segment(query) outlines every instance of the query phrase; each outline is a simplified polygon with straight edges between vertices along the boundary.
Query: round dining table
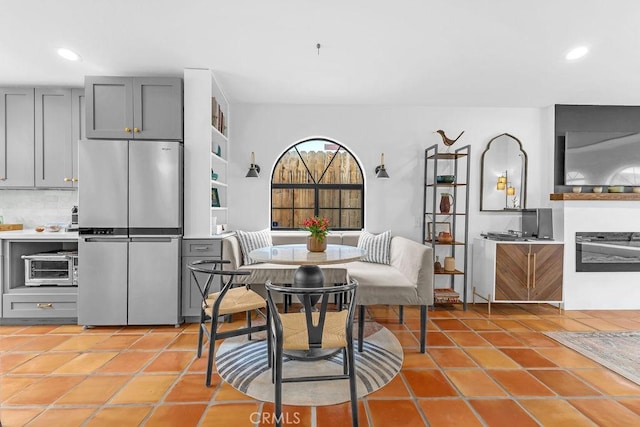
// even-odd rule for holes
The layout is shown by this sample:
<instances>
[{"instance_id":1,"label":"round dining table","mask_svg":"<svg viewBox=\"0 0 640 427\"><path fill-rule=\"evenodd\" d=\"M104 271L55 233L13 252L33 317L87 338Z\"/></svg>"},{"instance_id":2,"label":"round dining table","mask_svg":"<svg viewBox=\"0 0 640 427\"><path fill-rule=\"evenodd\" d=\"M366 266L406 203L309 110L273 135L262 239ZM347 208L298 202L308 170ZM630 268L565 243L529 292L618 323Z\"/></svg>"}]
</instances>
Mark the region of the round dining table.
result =
<instances>
[{"instance_id":1,"label":"round dining table","mask_svg":"<svg viewBox=\"0 0 640 427\"><path fill-rule=\"evenodd\" d=\"M352 262L359 260L366 255L366 250L352 246L344 245L328 244L325 252L310 252L305 244L289 244L285 245L276 245L253 250L249 253L249 257L260 262L290 265L298 265L292 286L306 288L324 287L324 276L319 266ZM302 360L315 360L328 357L340 350L311 349L309 350L289 350L285 353L293 359ZM317 300L312 302L314 305Z\"/></svg>"},{"instance_id":2,"label":"round dining table","mask_svg":"<svg viewBox=\"0 0 640 427\"><path fill-rule=\"evenodd\" d=\"M323 285L324 281L323 275L319 265L324 265L346 263L359 260L366 255L366 250L352 246L344 245L328 244L326 250L322 252L309 252L305 244L288 244L271 246L256 249L250 252L249 257L260 262L291 265L299 265L294 278L294 286L305 287L319 287Z\"/></svg>"}]
</instances>

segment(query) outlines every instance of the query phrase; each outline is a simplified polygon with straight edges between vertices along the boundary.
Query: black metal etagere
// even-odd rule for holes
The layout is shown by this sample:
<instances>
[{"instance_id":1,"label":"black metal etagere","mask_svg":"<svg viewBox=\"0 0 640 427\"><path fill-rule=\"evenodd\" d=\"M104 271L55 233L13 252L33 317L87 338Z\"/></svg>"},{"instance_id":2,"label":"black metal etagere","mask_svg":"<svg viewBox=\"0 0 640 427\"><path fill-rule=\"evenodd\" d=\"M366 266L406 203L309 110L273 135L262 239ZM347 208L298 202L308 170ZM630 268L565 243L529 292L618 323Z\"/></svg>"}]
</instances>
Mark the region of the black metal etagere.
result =
<instances>
[{"instance_id":1,"label":"black metal etagere","mask_svg":"<svg viewBox=\"0 0 640 427\"><path fill-rule=\"evenodd\" d=\"M467 307L467 297L468 243L470 156L470 145L463 146L453 151L441 151L441 147L436 144L425 149L424 183L423 196L423 225L422 229L423 243L433 246L434 262L436 256L451 256L455 258L456 269L452 271L445 271L435 272L435 302L462 302L465 311ZM453 192L453 205L449 213L443 213L438 210L438 202L442 193ZM439 242L437 224L446 223L449 218L451 227L452 242ZM446 174L455 176L454 182L438 182L438 176ZM443 277L448 277L448 288L439 287ZM461 281L462 293L455 290L460 287Z\"/></svg>"}]
</instances>

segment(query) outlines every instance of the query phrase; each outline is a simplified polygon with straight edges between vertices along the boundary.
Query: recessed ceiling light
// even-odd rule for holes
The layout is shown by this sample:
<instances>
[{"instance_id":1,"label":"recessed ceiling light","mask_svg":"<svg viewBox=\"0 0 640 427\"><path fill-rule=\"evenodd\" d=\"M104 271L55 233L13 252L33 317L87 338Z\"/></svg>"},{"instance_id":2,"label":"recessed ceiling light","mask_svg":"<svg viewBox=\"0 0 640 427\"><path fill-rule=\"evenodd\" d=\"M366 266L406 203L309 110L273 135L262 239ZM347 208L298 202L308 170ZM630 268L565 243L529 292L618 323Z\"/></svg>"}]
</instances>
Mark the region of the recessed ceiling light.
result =
<instances>
[{"instance_id":1,"label":"recessed ceiling light","mask_svg":"<svg viewBox=\"0 0 640 427\"><path fill-rule=\"evenodd\" d=\"M573 49L567 53L566 58L568 60L575 60L580 58L584 56L588 53L588 48L585 46L580 46Z\"/></svg>"},{"instance_id":2,"label":"recessed ceiling light","mask_svg":"<svg viewBox=\"0 0 640 427\"><path fill-rule=\"evenodd\" d=\"M80 56L76 53L71 50L64 48L59 48L57 51L58 55L59 55L64 58L71 61L77 61L81 60Z\"/></svg>"}]
</instances>

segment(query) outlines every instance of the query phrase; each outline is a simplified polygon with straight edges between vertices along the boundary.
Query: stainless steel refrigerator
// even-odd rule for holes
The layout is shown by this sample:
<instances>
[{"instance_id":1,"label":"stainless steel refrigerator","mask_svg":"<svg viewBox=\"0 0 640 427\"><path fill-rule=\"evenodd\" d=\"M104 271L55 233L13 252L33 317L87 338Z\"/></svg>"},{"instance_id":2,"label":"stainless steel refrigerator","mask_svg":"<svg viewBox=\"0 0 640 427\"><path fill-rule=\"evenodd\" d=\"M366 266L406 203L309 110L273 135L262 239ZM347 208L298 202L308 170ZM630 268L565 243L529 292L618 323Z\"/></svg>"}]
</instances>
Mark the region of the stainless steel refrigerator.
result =
<instances>
[{"instance_id":1,"label":"stainless steel refrigerator","mask_svg":"<svg viewBox=\"0 0 640 427\"><path fill-rule=\"evenodd\" d=\"M78 323L82 325L135 325L180 324L180 254L182 230L182 181L183 147L179 142L126 140L84 140L79 142L79 227L80 235L78 251Z\"/></svg>"}]
</instances>

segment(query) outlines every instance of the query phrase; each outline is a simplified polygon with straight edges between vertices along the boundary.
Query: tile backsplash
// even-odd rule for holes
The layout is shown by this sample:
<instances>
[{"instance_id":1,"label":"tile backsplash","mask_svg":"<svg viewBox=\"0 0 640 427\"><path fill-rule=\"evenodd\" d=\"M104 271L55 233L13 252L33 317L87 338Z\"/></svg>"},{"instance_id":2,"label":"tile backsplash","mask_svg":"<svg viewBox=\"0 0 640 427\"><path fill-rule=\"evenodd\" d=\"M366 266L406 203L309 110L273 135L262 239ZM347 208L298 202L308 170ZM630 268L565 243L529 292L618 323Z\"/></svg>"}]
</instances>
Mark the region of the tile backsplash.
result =
<instances>
[{"instance_id":1,"label":"tile backsplash","mask_svg":"<svg viewBox=\"0 0 640 427\"><path fill-rule=\"evenodd\" d=\"M53 222L66 224L71 222L71 210L73 206L78 204L78 194L77 190L6 190L4 189L0 191L0 214L3 218L3 223L20 223L24 225L24 229L31 229L38 225L42 225Z\"/></svg>"}]
</instances>

